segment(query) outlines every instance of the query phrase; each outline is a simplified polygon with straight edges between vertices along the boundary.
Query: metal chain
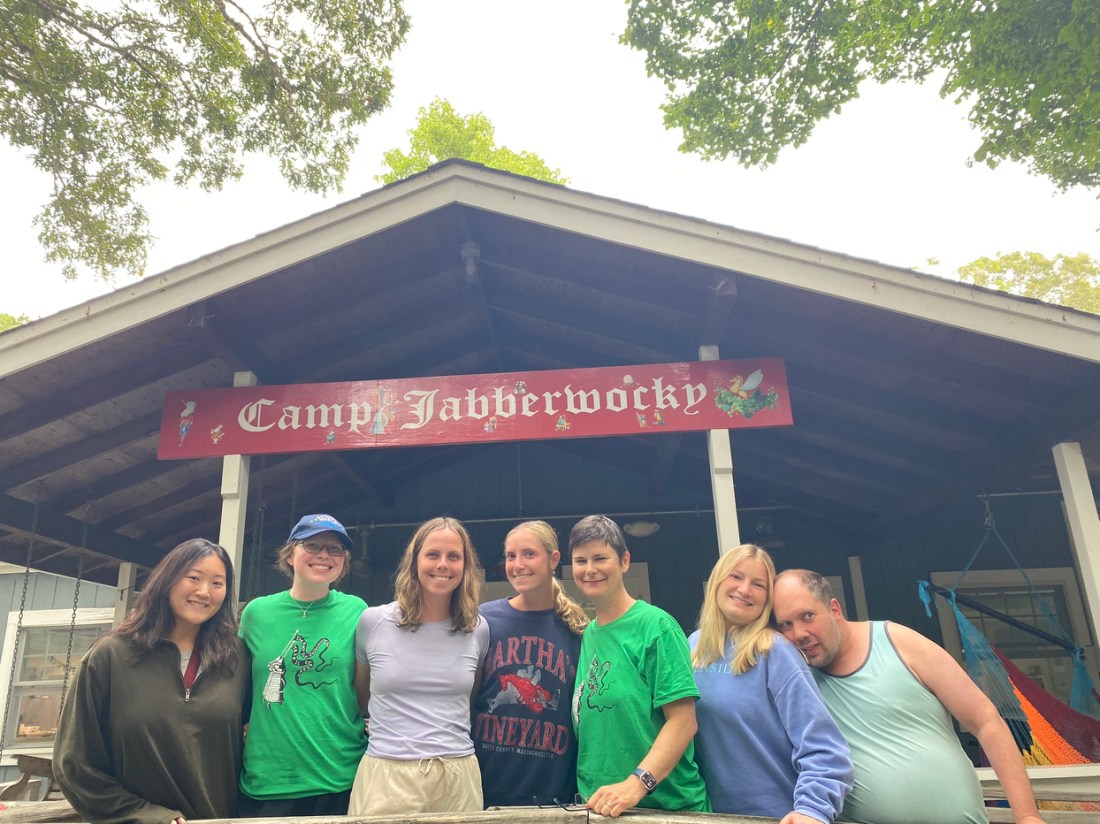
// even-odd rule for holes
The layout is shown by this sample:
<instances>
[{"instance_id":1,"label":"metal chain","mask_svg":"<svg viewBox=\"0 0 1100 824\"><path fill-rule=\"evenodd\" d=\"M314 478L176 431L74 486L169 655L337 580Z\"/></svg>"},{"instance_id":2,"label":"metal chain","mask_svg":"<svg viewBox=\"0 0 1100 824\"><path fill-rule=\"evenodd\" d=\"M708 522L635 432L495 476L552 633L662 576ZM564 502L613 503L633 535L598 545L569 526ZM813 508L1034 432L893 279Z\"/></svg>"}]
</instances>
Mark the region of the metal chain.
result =
<instances>
[{"instance_id":1,"label":"metal chain","mask_svg":"<svg viewBox=\"0 0 1100 824\"><path fill-rule=\"evenodd\" d=\"M260 470L257 474L256 496L257 500L256 515L253 525L249 562L249 578L247 590L248 600L250 600L258 595L260 562L267 505L263 495L263 475L264 463L261 463Z\"/></svg>"},{"instance_id":2,"label":"metal chain","mask_svg":"<svg viewBox=\"0 0 1100 824\"><path fill-rule=\"evenodd\" d=\"M60 696L57 728L60 728L60 721L71 676L74 669L72 665L72 654L78 611L80 590L86 554L87 538L89 526L88 522L90 502L90 496L84 510L81 544L81 550L79 555L73 602L67 644L67 649L64 665L63 678Z\"/></svg>"},{"instance_id":3,"label":"metal chain","mask_svg":"<svg viewBox=\"0 0 1100 824\"><path fill-rule=\"evenodd\" d=\"M23 578L22 591L14 640L12 662L10 670L2 725L0 725L0 758L2 758L5 745L12 700L15 687L15 680L29 581L38 528L38 515L39 509L37 501L33 509L30 541L28 542L26 566Z\"/></svg>"}]
</instances>

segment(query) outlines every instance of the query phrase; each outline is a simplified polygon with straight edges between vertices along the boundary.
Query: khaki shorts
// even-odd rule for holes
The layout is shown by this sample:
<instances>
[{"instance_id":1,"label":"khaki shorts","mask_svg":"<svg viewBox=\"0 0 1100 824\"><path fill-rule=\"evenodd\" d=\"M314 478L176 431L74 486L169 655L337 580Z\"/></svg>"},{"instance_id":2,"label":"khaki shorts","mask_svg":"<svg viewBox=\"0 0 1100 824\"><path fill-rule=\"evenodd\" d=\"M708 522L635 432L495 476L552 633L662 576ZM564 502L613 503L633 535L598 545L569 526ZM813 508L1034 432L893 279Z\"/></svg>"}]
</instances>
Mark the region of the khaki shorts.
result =
<instances>
[{"instance_id":1,"label":"khaki shorts","mask_svg":"<svg viewBox=\"0 0 1100 824\"><path fill-rule=\"evenodd\" d=\"M484 808L479 765L475 755L456 758L435 757L409 761L385 759L364 755L359 765L352 789L348 816L394 815L441 812L479 812Z\"/></svg>"}]
</instances>

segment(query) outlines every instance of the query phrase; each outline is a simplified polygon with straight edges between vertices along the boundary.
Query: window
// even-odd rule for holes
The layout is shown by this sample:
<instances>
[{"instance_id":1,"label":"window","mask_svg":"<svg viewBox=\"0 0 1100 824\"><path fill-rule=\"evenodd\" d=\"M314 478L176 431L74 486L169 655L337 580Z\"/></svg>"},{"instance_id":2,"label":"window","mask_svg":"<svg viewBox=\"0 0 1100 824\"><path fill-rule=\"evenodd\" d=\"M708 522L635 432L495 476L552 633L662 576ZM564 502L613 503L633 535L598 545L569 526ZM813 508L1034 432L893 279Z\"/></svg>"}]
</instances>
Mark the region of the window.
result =
<instances>
[{"instance_id":1,"label":"window","mask_svg":"<svg viewBox=\"0 0 1100 824\"><path fill-rule=\"evenodd\" d=\"M12 747L18 750L52 746L56 732L67 658L71 676L82 657L98 637L110 627L113 611L101 609L80 609L77 615L77 624L72 634L72 651L69 657L71 610L42 610L25 612L13 678L10 687L10 703L4 735L4 748ZM18 619L18 613L10 613L0 665L0 678L6 681L12 670L12 660L16 653L14 640ZM0 697L7 706L9 690Z\"/></svg>"},{"instance_id":2,"label":"window","mask_svg":"<svg viewBox=\"0 0 1100 824\"><path fill-rule=\"evenodd\" d=\"M9 714L9 728L15 732L5 742L11 746L53 743L60 709L67 657L71 673L97 637L103 631L103 627L78 627L74 629L71 658L68 653L69 626L24 628L22 634Z\"/></svg>"},{"instance_id":3,"label":"window","mask_svg":"<svg viewBox=\"0 0 1100 824\"><path fill-rule=\"evenodd\" d=\"M1068 703L1073 677L1073 662L1065 649L960 602L959 609L984 636L1045 690L1064 703ZM970 571L958 592L994 610L1051 634L1056 634L1018 570ZM1038 594L1064 630L1083 648L1089 644L1083 610L1072 568L1052 568L1048 569L1029 569L1028 574ZM945 647L961 660L961 645L954 615L948 606L938 599L937 606ZM932 582L945 587L953 586L959 573L935 573Z\"/></svg>"}]
</instances>

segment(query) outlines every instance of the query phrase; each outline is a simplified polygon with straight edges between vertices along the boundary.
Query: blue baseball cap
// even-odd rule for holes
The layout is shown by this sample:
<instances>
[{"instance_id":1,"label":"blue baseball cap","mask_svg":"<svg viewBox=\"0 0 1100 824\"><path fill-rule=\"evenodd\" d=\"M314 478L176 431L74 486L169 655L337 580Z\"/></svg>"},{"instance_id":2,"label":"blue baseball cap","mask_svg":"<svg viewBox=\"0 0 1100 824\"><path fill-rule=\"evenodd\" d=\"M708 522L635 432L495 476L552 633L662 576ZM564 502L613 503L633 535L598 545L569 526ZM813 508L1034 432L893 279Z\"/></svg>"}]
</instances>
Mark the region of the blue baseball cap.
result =
<instances>
[{"instance_id":1,"label":"blue baseball cap","mask_svg":"<svg viewBox=\"0 0 1100 824\"><path fill-rule=\"evenodd\" d=\"M310 537L330 530L338 535L342 543L349 552L354 550L354 545L345 528L341 523L331 516L326 514L313 514L302 517L290 532L288 543L305 540Z\"/></svg>"}]
</instances>

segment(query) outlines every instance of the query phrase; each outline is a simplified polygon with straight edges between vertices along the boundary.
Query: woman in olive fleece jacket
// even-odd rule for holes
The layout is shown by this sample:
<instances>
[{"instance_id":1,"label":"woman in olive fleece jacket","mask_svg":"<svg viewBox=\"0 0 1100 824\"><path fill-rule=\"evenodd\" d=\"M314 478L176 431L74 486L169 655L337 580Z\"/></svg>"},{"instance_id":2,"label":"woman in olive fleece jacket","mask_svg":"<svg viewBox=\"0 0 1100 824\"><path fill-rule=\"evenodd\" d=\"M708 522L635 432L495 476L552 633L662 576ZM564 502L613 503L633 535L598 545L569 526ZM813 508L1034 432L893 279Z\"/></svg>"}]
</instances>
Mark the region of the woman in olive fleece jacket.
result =
<instances>
[{"instance_id":1,"label":"woman in olive fleece jacket","mask_svg":"<svg viewBox=\"0 0 1100 824\"><path fill-rule=\"evenodd\" d=\"M181 824L187 819L231 818L237 814L237 779L241 765L243 707L249 693L249 663L237 637L231 563L223 548L202 539L192 539L169 553L152 573L134 611L116 630L95 644L81 662L63 708L54 755L54 772L67 799L85 820L105 824ZM187 662L197 654L200 664L185 673Z\"/></svg>"}]
</instances>

